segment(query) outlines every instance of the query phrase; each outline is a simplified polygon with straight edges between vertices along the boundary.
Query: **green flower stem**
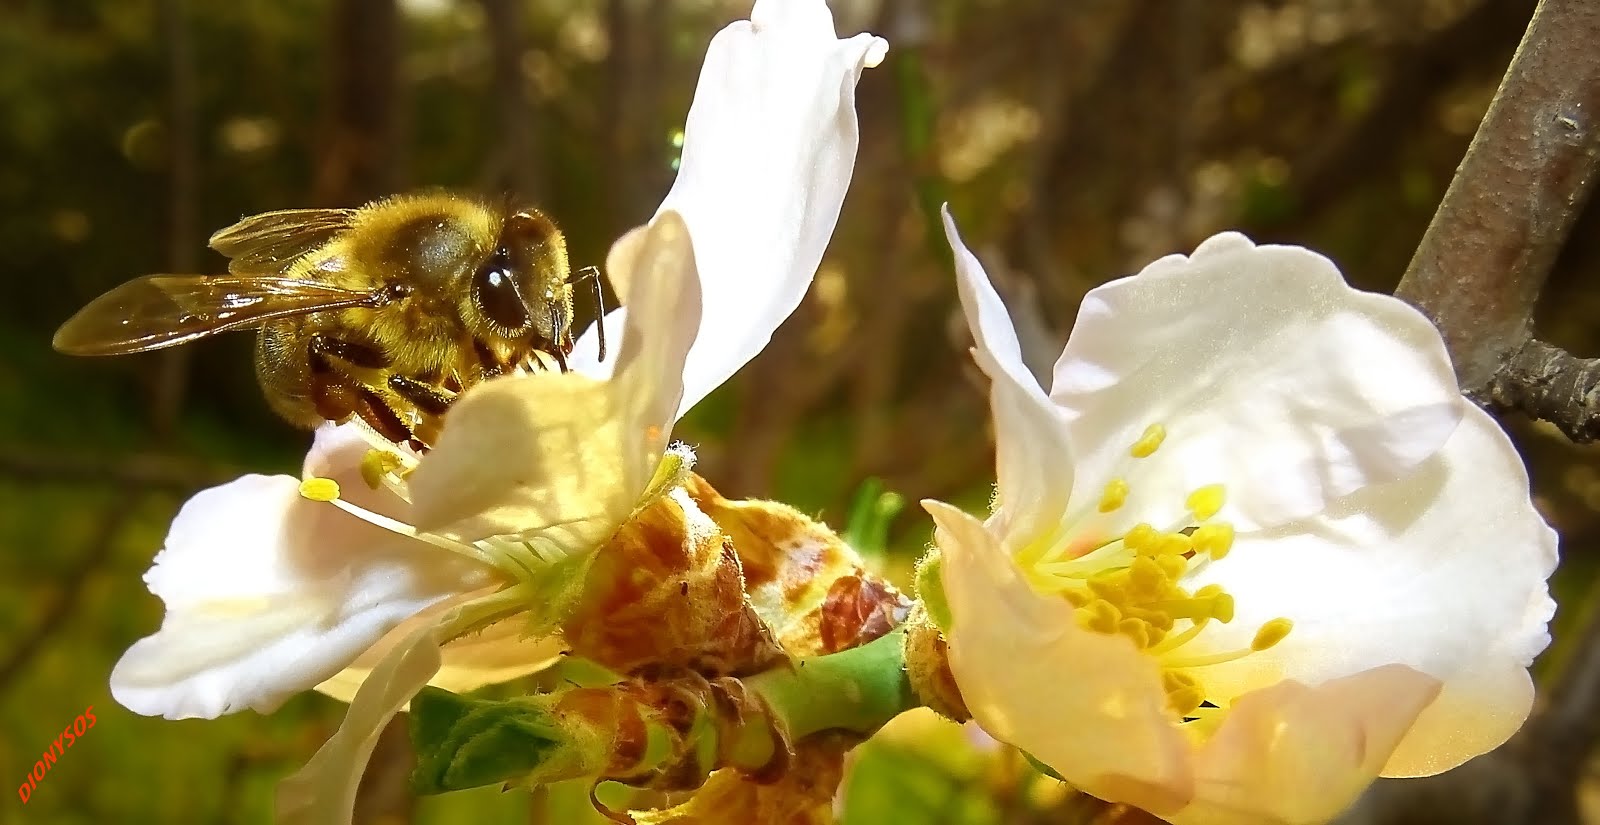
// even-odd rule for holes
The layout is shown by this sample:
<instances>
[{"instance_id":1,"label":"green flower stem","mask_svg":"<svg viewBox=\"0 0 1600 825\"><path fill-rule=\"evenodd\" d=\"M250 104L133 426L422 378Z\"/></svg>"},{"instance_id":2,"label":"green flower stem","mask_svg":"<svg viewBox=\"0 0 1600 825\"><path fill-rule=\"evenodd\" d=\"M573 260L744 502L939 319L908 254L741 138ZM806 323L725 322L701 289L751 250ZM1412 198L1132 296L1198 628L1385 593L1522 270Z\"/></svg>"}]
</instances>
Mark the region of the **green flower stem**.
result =
<instances>
[{"instance_id":1,"label":"green flower stem","mask_svg":"<svg viewBox=\"0 0 1600 825\"><path fill-rule=\"evenodd\" d=\"M904 628L900 628L866 645L824 656L802 658L789 667L780 666L744 679L745 686L763 698L773 719L781 724L793 741L824 730L846 730L868 736L897 715L921 705L908 680L904 665Z\"/></svg>"}]
</instances>

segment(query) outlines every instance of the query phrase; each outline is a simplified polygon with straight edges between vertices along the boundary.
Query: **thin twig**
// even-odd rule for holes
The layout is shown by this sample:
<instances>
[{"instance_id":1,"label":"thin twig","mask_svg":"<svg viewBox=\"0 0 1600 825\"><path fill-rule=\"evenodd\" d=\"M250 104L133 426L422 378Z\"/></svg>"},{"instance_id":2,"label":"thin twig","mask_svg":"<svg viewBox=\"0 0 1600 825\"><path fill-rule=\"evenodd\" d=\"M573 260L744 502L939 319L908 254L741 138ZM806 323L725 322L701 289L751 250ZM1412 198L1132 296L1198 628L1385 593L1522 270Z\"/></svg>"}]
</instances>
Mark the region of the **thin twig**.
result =
<instances>
[{"instance_id":1,"label":"thin twig","mask_svg":"<svg viewBox=\"0 0 1600 825\"><path fill-rule=\"evenodd\" d=\"M1600 6L1589 0L1541 0L1500 88L1395 294L1421 308L1438 325L1449 347L1463 390L1480 402L1489 401L1489 389L1507 362L1530 339L1531 315L1540 290L1593 185L1600 152L1600 39ZM1515 400L1523 396L1508 390L1502 397Z\"/></svg>"}]
</instances>

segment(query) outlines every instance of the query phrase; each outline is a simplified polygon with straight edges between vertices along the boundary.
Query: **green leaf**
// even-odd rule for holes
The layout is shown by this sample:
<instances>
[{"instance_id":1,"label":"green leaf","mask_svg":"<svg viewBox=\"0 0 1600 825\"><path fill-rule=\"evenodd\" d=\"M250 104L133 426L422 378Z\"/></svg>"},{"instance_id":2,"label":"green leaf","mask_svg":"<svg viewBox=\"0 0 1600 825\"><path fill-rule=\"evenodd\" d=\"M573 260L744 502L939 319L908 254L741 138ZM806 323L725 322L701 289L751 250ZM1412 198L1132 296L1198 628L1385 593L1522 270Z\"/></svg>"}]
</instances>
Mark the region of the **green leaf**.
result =
<instances>
[{"instance_id":1,"label":"green leaf","mask_svg":"<svg viewBox=\"0 0 1600 825\"><path fill-rule=\"evenodd\" d=\"M516 780L526 776L563 749L568 740L562 729L545 709L521 699L503 700L474 699L427 686L411 702L410 733L418 757L412 780L413 788L420 794L433 794Z\"/></svg>"}]
</instances>

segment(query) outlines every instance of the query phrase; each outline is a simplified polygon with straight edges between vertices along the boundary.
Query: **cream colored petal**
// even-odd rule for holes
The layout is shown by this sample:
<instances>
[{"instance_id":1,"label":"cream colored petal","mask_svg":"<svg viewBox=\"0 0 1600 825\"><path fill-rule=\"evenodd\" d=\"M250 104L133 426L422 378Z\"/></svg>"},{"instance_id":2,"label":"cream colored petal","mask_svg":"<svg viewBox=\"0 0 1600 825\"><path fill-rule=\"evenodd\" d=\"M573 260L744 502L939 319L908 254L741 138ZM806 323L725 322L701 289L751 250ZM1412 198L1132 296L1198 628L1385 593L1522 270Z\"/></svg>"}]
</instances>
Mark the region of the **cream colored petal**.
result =
<instances>
[{"instance_id":1,"label":"cream colored petal","mask_svg":"<svg viewBox=\"0 0 1600 825\"><path fill-rule=\"evenodd\" d=\"M1053 768L1070 783L1106 800L1132 803L1158 813L1182 806L1193 791L1187 741L1172 723L1155 660L1140 654L1127 639L1080 630L1066 601L1038 596L1025 582L981 522L946 504L925 500L923 505L936 522L935 540L943 558L941 576L953 623L947 634L952 671L973 718L992 736L1027 751Z\"/></svg>"},{"instance_id":2,"label":"cream colored petal","mask_svg":"<svg viewBox=\"0 0 1600 825\"><path fill-rule=\"evenodd\" d=\"M1064 517L1072 489L1073 456L1066 438L1066 424L1058 408L1051 402L1025 364L1009 314L978 260L965 246L946 207L943 217L947 240L954 252L959 296L975 344L974 357L991 381L990 400L996 439L997 493L995 503L996 527L1008 546L1022 547L1057 527Z\"/></svg>"},{"instance_id":3,"label":"cream colored petal","mask_svg":"<svg viewBox=\"0 0 1600 825\"><path fill-rule=\"evenodd\" d=\"M629 514L647 484L667 444L681 392L682 365L699 319L698 281L688 232L675 213L665 212L654 221L636 250L611 262L631 274L631 300L614 379L598 380L574 373L539 373L498 378L470 390L455 405L436 448L423 460L408 481L414 505L412 520L419 528L474 541L489 536L535 532L565 553L590 549L603 542Z\"/></svg>"},{"instance_id":4,"label":"cream colored petal","mask_svg":"<svg viewBox=\"0 0 1600 825\"><path fill-rule=\"evenodd\" d=\"M881 60L887 47L882 39L863 34L843 41L836 37L830 13L823 0L758 0L748 21L735 21L710 43L687 120L678 177L660 209L680 212L691 230L706 304L703 324L684 371L685 390L680 409L685 412L757 354L804 297L833 231L853 169L859 137L853 96L861 70Z\"/></svg>"},{"instance_id":5,"label":"cream colored petal","mask_svg":"<svg viewBox=\"0 0 1600 825\"><path fill-rule=\"evenodd\" d=\"M374 670L353 699L338 730L300 770L281 781L277 791L275 818L278 825L347 825L351 820L356 792L380 732L440 668L439 638L445 622L424 626L396 645Z\"/></svg>"},{"instance_id":6,"label":"cream colored petal","mask_svg":"<svg viewBox=\"0 0 1600 825\"><path fill-rule=\"evenodd\" d=\"M1056 367L1051 397L1066 410L1077 463L1077 501L1094 501L1111 477L1124 477L1132 491L1120 518L1167 525L1183 515L1186 494L1207 484L1224 483L1229 501L1224 513L1242 529L1275 525L1317 512L1328 503L1364 486L1392 480L1423 461L1444 443L1460 416L1459 394L1449 359L1436 329L1418 311L1393 297L1351 289L1330 260L1299 247L1256 246L1242 235L1228 232L1205 241L1190 257L1170 256L1149 265L1140 274L1103 285L1086 296L1070 339ZM1154 423L1167 428L1166 442L1151 458L1131 461L1128 448Z\"/></svg>"},{"instance_id":7,"label":"cream colored petal","mask_svg":"<svg viewBox=\"0 0 1600 825\"><path fill-rule=\"evenodd\" d=\"M137 713L175 718L212 717L246 708L269 713L291 696L333 676L400 622L434 603L489 583L489 569L412 540L372 529L328 504L307 501L299 495L299 481L291 477L251 475L196 495L181 510L145 581L167 608L160 630L132 645L111 674L111 690L117 701Z\"/></svg>"},{"instance_id":8,"label":"cream colored petal","mask_svg":"<svg viewBox=\"0 0 1600 825\"><path fill-rule=\"evenodd\" d=\"M1405 478L1363 490L1334 504L1321 518L1238 538L1232 553L1199 574L1194 584L1219 583L1235 596L1236 617L1229 626L1214 626L1191 646L1195 653L1244 647L1260 623L1280 615L1295 620L1294 631L1273 649L1204 670L1207 687L1227 698L1284 678L1314 684L1392 663L1406 664L1444 681L1441 700L1425 713L1384 772L1393 776L1436 773L1501 744L1519 727L1531 708L1532 690L1526 667L1549 642L1547 623L1555 611L1545 583L1556 565L1556 536L1534 509L1520 456L1492 417L1464 401L1464 418L1442 450Z\"/></svg>"},{"instance_id":9,"label":"cream colored petal","mask_svg":"<svg viewBox=\"0 0 1600 825\"><path fill-rule=\"evenodd\" d=\"M1375 777L1409 726L1439 693L1439 681L1405 666L1392 665L1344 677L1314 688L1288 681L1242 697L1228 712L1222 725L1195 756L1197 796L1189 807L1167 819L1179 825L1321 825L1344 811Z\"/></svg>"},{"instance_id":10,"label":"cream colored petal","mask_svg":"<svg viewBox=\"0 0 1600 825\"><path fill-rule=\"evenodd\" d=\"M466 693L487 685L509 681L542 670L558 661L566 648L559 637L530 637L525 634L529 619L519 616L496 622L475 633L448 641L441 649L442 666L429 681L428 685L457 693ZM372 671L393 648L425 624L435 623L441 613L465 602L488 594L491 590L485 589L453 598L433 606L397 626L342 671L316 687L317 691L343 702L349 702Z\"/></svg>"}]
</instances>

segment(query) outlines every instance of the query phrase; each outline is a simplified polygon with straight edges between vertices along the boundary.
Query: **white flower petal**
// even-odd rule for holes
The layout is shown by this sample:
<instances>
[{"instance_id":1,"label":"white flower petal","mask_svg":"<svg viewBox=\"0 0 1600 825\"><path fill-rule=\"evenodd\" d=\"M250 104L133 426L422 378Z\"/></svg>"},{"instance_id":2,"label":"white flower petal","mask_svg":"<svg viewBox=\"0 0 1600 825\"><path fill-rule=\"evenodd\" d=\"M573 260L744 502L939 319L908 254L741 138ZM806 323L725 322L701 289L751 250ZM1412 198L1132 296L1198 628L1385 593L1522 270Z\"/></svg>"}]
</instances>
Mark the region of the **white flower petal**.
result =
<instances>
[{"instance_id":1,"label":"white flower petal","mask_svg":"<svg viewBox=\"0 0 1600 825\"><path fill-rule=\"evenodd\" d=\"M456 693L466 693L487 685L505 682L542 670L558 661L566 648L564 640L553 636L531 637L526 634L529 624L527 616L515 616L492 623L479 631L448 641L441 649L441 667L427 684ZM317 691L343 702L350 702L363 682L393 649L424 625L436 623L442 613L466 602L489 594L490 590L486 589L454 597L433 605L398 625L343 670L315 687Z\"/></svg>"},{"instance_id":2,"label":"white flower petal","mask_svg":"<svg viewBox=\"0 0 1600 825\"><path fill-rule=\"evenodd\" d=\"M709 46L686 125L679 175L660 209L681 212L692 233L706 304L702 328L686 367L682 411L686 411L758 353L804 297L835 226L853 168L859 138L853 93L861 70L880 61L887 47L882 39L863 34L844 41L836 38L829 10L821 0L757 0L749 21L736 21L717 35Z\"/></svg>"},{"instance_id":3,"label":"white flower petal","mask_svg":"<svg viewBox=\"0 0 1600 825\"><path fill-rule=\"evenodd\" d=\"M465 540L536 531L565 550L588 550L605 540L632 510L649 481L668 442L681 395L680 375L700 317L699 288L690 238L681 218L669 211L655 218L641 243L609 261L633 283L625 336L617 356L616 377L601 381L574 373L538 373L498 378L467 391L453 409L437 445L409 478L416 527Z\"/></svg>"},{"instance_id":4,"label":"white flower petal","mask_svg":"<svg viewBox=\"0 0 1600 825\"><path fill-rule=\"evenodd\" d=\"M1097 288L1085 298L1074 330L1055 370L1052 398L1068 411L1071 441L1079 461L1077 495L1092 502L1109 479L1124 476L1133 489L1123 519L1165 524L1182 515L1185 495L1203 485L1225 483L1229 504L1224 514L1242 530L1316 513L1323 505L1363 486L1393 479L1431 455L1446 439L1459 417L1458 390L1445 348L1435 328L1418 312L1396 298L1351 289L1330 261L1301 247L1255 246L1234 232L1205 241L1190 258L1169 255L1139 273ZM1153 423L1167 427L1166 443L1153 457L1131 463L1128 448Z\"/></svg>"},{"instance_id":5,"label":"white flower petal","mask_svg":"<svg viewBox=\"0 0 1600 825\"><path fill-rule=\"evenodd\" d=\"M975 342L974 354L981 369L991 378L990 400L995 429L997 477L996 517L1007 546L1021 547L1056 527L1065 514L1073 478L1073 458L1061 413L1045 394L1027 367L1007 310L978 260L963 243L947 207L942 211L946 235L954 254L960 299Z\"/></svg>"},{"instance_id":6,"label":"white flower petal","mask_svg":"<svg viewBox=\"0 0 1600 825\"><path fill-rule=\"evenodd\" d=\"M1194 802L1177 815L1166 817L1177 825L1321 825L1341 813L1375 777L1400 736L1439 691L1438 680L1404 666L1392 665L1343 677L1314 688L1287 681L1246 696L1233 706L1219 729L1196 753L1197 793Z\"/></svg>"},{"instance_id":7,"label":"white flower petal","mask_svg":"<svg viewBox=\"0 0 1600 825\"><path fill-rule=\"evenodd\" d=\"M401 621L437 601L487 584L488 570L420 543L379 531L376 537L362 530L368 526L329 505L304 500L293 477L252 475L200 493L186 504L172 524L165 547L144 579L167 606L161 630L131 646L111 675L111 689L117 701L135 712L172 718L213 717L248 707L265 712L335 674Z\"/></svg>"},{"instance_id":8,"label":"white flower petal","mask_svg":"<svg viewBox=\"0 0 1600 825\"><path fill-rule=\"evenodd\" d=\"M1439 702L1426 711L1384 772L1387 776L1437 773L1500 744L1521 725L1529 710L1533 690L1525 669L1549 641L1546 625L1555 610L1545 584L1556 563L1556 536L1532 507L1526 473L1514 446L1488 414L1463 400L1465 416L1442 450L1401 480L1365 489L1336 503L1315 521L1292 523L1265 533L1239 536L1231 553L1198 574L1195 584L1219 583L1235 596L1236 619L1228 626L1214 626L1192 644L1198 652L1244 647L1260 622L1282 615L1295 621L1293 632L1275 647L1198 673L1208 688L1228 697L1285 678L1313 685L1390 663L1406 664L1445 682Z\"/></svg>"},{"instance_id":9,"label":"white flower petal","mask_svg":"<svg viewBox=\"0 0 1600 825\"><path fill-rule=\"evenodd\" d=\"M953 620L947 636L951 669L973 718L990 734L1035 756L1077 787L1109 801L1128 802L1158 812L1183 805L1192 789L1187 740L1171 724L1155 660L1140 654L1128 639L1080 630L1065 599L1040 597L1028 586L984 525L957 509L933 500L922 503L937 525L935 540L941 552L941 578Z\"/></svg>"},{"instance_id":10,"label":"white flower petal","mask_svg":"<svg viewBox=\"0 0 1600 825\"><path fill-rule=\"evenodd\" d=\"M380 733L392 718L415 696L441 666L439 647L444 626L454 618L454 610L436 623L422 627L397 645L374 670L356 694L338 730L299 771L280 782L276 799L276 820L279 825L343 825L351 821L357 788Z\"/></svg>"},{"instance_id":11,"label":"white flower petal","mask_svg":"<svg viewBox=\"0 0 1600 825\"><path fill-rule=\"evenodd\" d=\"M607 358L601 361L599 342L599 324L592 324L580 335L569 358L569 364L575 372L600 380L610 379L614 373L618 351L625 334L627 309L620 307L607 313L602 321L606 338Z\"/></svg>"}]
</instances>

